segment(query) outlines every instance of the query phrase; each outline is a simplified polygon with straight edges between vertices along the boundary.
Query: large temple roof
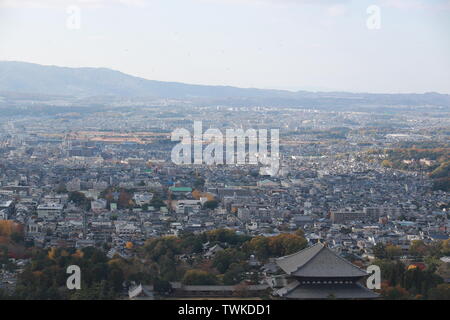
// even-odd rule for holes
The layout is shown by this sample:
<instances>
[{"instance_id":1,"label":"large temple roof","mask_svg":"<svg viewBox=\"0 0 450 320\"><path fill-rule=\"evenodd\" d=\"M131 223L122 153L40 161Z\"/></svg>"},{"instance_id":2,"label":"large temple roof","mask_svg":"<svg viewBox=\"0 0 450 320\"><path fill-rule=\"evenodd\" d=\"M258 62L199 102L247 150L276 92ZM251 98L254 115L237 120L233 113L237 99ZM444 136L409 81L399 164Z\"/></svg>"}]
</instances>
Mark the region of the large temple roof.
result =
<instances>
[{"instance_id":1,"label":"large temple roof","mask_svg":"<svg viewBox=\"0 0 450 320\"><path fill-rule=\"evenodd\" d=\"M349 262L321 243L317 244L293 254L276 259L276 263L289 275L299 277L306 277L341 278L363 277L368 275L368 273Z\"/></svg>"},{"instance_id":2,"label":"large temple roof","mask_svg":"<svg viewBox=\"0 0 450 320\"><path fill-rule=\"evenodd\" d=\"M332 299L330 298L339 299L374 299L379 298L378 294L364 287L360 283L338 284L301 284L297 281L295 281L284 288L277 291L276 294L287 299Z\"/></svg>"}]
</instances>

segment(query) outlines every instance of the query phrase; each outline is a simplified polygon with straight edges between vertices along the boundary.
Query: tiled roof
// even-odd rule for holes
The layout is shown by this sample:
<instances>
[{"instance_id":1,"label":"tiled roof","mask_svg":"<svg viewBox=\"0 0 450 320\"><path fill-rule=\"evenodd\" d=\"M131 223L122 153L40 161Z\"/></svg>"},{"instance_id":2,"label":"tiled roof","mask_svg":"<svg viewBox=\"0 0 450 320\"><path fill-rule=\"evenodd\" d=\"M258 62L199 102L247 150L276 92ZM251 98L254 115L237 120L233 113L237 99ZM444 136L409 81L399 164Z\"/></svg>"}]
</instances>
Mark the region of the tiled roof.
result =
<instances>
[{"instance_id":1,"label":"tiled roof","mask_svg":"<svg viewBox=\"0 0 450 320\"><path fill-rule=\"evenodd\" d=\"M349 262L321 243L315 245L293 254L276 259L276 263L289 275L301 277L363 277L368 275L368 273Z\"/></svg>"},{"instance_id":2,"label":"tiled roof","mask_svg":"<svg viewBox=\"0 0 450 320\"><path fill-rule=\"evenodd\" d=\"M376 293L371 291L358 283L351 284L331 284L323 285L325 284L316 285L312 284L308 285L298 285L294 288L290 288L289 292L284 292L283 297L289 299L326 299L330 298L341 299L374 299L380 296Z\"/></svg>"}]
</instances>

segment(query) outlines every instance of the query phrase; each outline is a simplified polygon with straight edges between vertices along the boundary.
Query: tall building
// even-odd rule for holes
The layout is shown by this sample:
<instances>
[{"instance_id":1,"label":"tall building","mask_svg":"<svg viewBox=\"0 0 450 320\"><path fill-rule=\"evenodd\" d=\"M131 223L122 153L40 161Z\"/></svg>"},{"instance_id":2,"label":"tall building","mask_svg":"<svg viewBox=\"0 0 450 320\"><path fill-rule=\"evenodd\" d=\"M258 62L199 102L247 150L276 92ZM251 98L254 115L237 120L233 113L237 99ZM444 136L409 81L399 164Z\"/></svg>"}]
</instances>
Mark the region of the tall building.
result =
<instances>
[{"instance_id":1,"label":"tall building","mask_svg":"<svg viewBox=\"0 0 450 320\"><path fill-rule=\"evenodd\" d=\"M63 212L63 207L65 207L61 204L53 203L47 203L45 204L40 204L37 208L38 217L41 218L48 218L52 219L58 216Z\"/></svg>"},{"instance_id":2,"label":"tall building","mask_svg":"<svg viewBox=\"0 0 450 320\"><path fill-rule=\"evenodd\" d=\"M371 291L364 286L362 282L369 274L341 257L322 243L318 243L314 245L296 253L276 259L276 263L285 273L287 284L283 287L275 291L274 294L285 299L327 299L331 298L340 299L373 299L378 298L378 294Z\"/></svg>"},{"instance_id":3,"label":"tall building","mask_svg":"<svg viewBox=\"0 0 450 320\"><path fill-rule=\"evenodd\" d=\"M373 208L364 208L364 210L360 211L347 210L335 211L331 211L331 217L332 223L337 223L337 224L355 221L373 222L378 220L380 214L380 210Z\"/></svg>"}]
</instances>

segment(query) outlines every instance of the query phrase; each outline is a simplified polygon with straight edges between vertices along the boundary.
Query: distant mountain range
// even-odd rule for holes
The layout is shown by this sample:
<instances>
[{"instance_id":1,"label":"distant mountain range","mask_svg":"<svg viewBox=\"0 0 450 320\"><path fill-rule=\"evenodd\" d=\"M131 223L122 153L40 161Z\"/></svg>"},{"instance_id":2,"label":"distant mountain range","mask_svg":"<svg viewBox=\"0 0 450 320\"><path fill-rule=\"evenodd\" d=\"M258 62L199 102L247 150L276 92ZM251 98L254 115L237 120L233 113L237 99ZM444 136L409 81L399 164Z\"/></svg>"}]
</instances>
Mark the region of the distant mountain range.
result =
<instances>
[{"instance_id":1,"label":"distant mountain range","mask_svg":"<svg viewBox=\"0 0 450 320\"><path fill-rule=\"evenodd\" d=\"M187 99L207 99L211 100L246 99L256 102L266 102L310 105L315 103L322 104L330 104L335 103L339 105L359 103L369 105L428 105L450 107L450 95L436 93L414 94L379 94L335 92L319 92L272 90L223 86L194 85L181 83L154 81L128 75L118 71L104 68L72 68L52 66L46 66L22 62L0 61L0 95L11 94L15 95L22 94L27 95L32 94L53 96L57 95L84 98L94 96L134 97Z\"/></svg>"}]
</instances>

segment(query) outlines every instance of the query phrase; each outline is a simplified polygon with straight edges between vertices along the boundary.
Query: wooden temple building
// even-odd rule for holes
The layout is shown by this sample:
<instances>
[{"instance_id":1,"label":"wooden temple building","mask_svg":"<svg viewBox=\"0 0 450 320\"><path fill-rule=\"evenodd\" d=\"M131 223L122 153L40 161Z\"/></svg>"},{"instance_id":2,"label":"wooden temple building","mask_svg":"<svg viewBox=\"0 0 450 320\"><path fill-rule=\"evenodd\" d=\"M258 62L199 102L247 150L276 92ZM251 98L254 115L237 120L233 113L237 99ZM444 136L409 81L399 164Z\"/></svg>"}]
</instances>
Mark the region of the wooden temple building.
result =
<instances>
[{"instance_id":1,"label":"wooden temple building","mask_svg":"<svg viewBox=\"0 0 450 320\"><path fill-rule=\"evenodd\" d=\"M363 283L369 274L365 271L354 265L340 256L325 245L320 242L312 246L293 254L276 259L276 263L284 272L284 286L274 291L274 295L286 299L375 299L379 297L376 293L366 288Z\"/></svg>"}]
</instances>

